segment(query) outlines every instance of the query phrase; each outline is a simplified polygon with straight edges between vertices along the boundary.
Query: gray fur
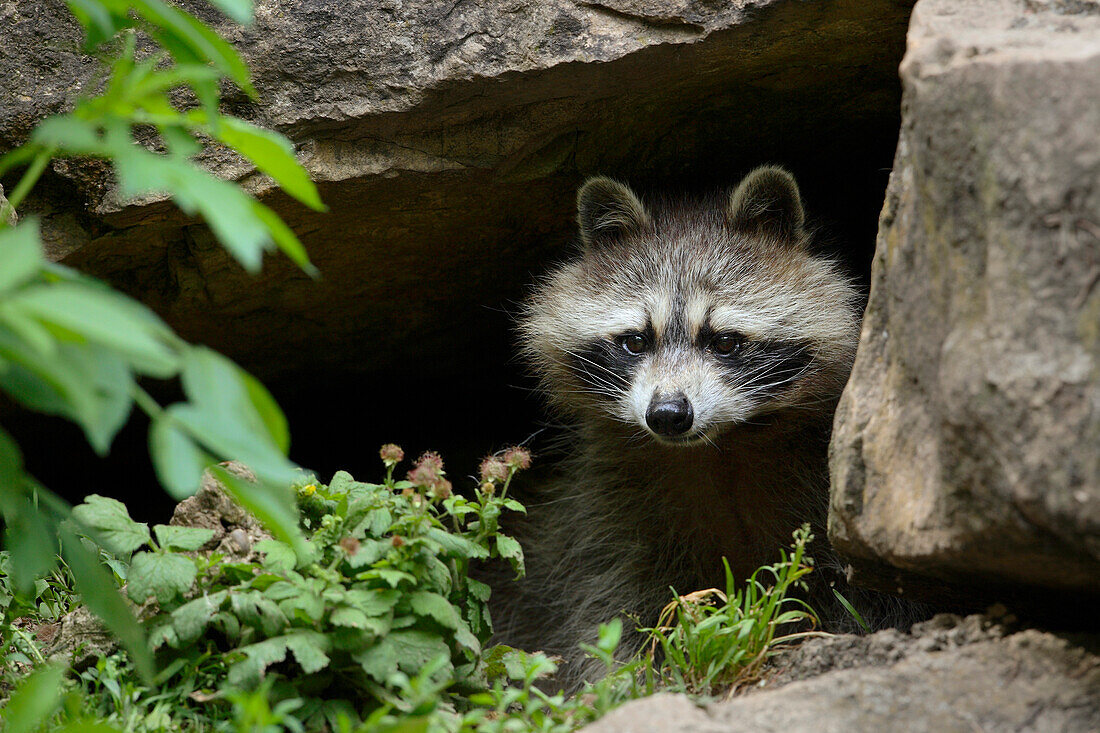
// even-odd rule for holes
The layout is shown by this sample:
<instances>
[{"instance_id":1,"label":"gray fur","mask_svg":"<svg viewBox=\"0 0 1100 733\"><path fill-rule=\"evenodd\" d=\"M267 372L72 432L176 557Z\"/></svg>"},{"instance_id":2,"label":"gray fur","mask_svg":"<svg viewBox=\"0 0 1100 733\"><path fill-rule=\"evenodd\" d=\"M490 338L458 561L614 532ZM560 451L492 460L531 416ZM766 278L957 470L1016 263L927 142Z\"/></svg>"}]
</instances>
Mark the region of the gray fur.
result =
<instances>
[{"instance_id":1,"label":"gray fur","mask_svg":"<svg viewBox=\"0 0 1100 733\"><path fill-rule=\"evenodd\" d=\"M583 185L579 198L584 254L558 267L537 287L520 320L523 353L539 377L552 408L568 423L570 452L559 476L529 501L530 518L517 529L527 553L527 579L494 590L494 616L499 641L528 649L540 649L565 658L558 681L571 688L601 671L577 646L594 642L597 624L624 612L645 627L671 598L670 585L680 594L724 584L721 557L727 557L737 579L776 559L798 525L811 521L818 539L813 552L831 565L824 535L827 494L826 452L834 408L850 370L858 337L860 294L833 261L809 253L798 189L787 172L772 167L752 172L731 197L702 203L658 202L648 210L628 188L601 177ZM675 391L685 392L696 405L700 433L686 445L673 445L649 431L639 413L649 396ZM720 328L745 334L756 355L741 376L700 346L707 321L724 318ZM624 357L614 349L616 336L649 327L654 350L640 357ZM778 369L773 343L798 343L806 362L769 381L767 369ZM619 373L583 356L595 344L632 371ZM600 241L600 221L614 219L615 237ZM641 636L629 634L622 648L626 654L638 649Z\"/></svg>"}]
</instances>

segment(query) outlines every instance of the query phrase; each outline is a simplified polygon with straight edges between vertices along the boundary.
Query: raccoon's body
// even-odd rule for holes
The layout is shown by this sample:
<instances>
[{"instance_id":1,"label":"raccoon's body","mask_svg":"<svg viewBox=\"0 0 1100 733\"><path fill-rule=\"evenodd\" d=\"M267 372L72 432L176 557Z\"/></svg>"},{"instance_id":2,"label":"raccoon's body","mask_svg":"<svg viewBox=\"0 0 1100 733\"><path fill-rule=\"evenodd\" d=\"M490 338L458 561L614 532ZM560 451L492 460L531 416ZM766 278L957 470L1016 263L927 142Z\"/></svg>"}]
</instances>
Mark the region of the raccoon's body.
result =
<instances>
[{"instance_id":1,"label":"raccoon's body","mask_svg":"<svg viewBox=\"0 0 1100 733\"><path fill-rule=\"evenodd\" d=\"M500 641L524 648L544 650L565 657L558 681L573 685L598 672L577 646L594 640L597 624L623 612L650 626L672 593L724 586L723 556L739 580L775 560L798 526L810 521L818 538L813 551L822 565L828 487L826 453L834 408L851 368L858 336L860 294L835 263L810 251L799 192L791 175L775 167L752 171L729 197L693 204L681 202L643 204L627 187L605 178L590 179L577 194L583 255L552 272L531 297L520 323L524 353L537 372L553 409L571 426L572 452L561 477L532 498L529 519L518 530L527 552L527 578L516 589L500 592L494 615ZM626 652L638 648L638 635L623 641Z\"/></svg>"}]
</instances>

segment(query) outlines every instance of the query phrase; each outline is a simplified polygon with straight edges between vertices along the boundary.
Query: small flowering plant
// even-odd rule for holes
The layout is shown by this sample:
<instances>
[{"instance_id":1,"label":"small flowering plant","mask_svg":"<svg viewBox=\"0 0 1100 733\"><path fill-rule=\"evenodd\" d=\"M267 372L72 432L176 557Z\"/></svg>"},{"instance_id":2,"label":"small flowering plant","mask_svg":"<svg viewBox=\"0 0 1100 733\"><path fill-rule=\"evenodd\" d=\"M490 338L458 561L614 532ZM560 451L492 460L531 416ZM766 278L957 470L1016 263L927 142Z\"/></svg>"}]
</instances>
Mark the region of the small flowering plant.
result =
<instances>
[{"instance_id":1,"label":"small flowering plant","mask_svg":"<svg viewBox=\"0 0 1100 733\"><path fill-rule=\"evenodd\" d=\"M518 447L487 459L480 484L469 497L455 493L438 453L421 454L402 481L393 476L405 456L399 446L387 445L379 452L387 472L381 484L357 482L347 472L338 472L326 486L312 479L295 487L305 539L304 550L271 538L258 541L244 560L194 552L213 533L171 526L175 533L203 532L176 554L171 543L147 552L133 552L142 542L132 542L112 561L119 581L127 580L135 602L157 597L146 624L163 669L169 670L195 692L178 703L189 708L232 697L234 690L266 689L273 702L295 700L297 718L309 729L339 729L338 720L372 724L393 713L417 714L425 689L432 689L436 716L462 708L462 701L448 692L452 688L467 691L486 687L483 649L491 634L488 585L468 576L472 561L502 558L522 575L524 557L517 541L501 533L498 520L504 510L524 511L521 504L505 496L513 476L531 463L528 451ZM150 537L117 501L101 524L115 536ZM138 559L186 566L187 573L139 573ZM76 510L103 513L96 505Z\"/></svg>"}]
</instances>

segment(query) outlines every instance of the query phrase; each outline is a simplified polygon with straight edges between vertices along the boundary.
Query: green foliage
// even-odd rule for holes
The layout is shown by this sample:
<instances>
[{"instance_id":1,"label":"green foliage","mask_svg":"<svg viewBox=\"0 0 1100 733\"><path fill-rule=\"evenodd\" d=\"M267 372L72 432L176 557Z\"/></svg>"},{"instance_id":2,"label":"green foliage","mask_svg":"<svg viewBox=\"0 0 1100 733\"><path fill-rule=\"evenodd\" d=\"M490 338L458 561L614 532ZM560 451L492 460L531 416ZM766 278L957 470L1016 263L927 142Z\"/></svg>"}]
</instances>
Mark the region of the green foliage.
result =
<instances>
[{"instance_id":1,"label":"green foliage","mask_svg":"<svg viewBox=\"0 0 1100 733\"><path fill-rule=\"evenodd\" d=\"M604 665L606 674L598 682L587 684L581 692L568 696L560 692L548 693L537 685L557 672L557 662L541 652L531 653L502 646L493 647L486 656L488 674L493 683L489 690L471 695L470 702L477 705L463 716L459 729L465 733L503 733L507 731L545 731L551 733L568 733L596 720L624 702L651 694L655 691L653 675L646 659L639 657L627 664L617 663L615 655L622 633L621 618L599 626L597 645L584 647L586 651Z\"/></svg>"},{"instance_id":2,"label":"green foliage","mask_svg":"<svg viewBox=\"0 0 1100 733\"><path fill-rule=\"evenodd\" d=\"M233 47L189 13L161 0L68 0L69 7L84 30L86 51L97 54L104 67L103 84L91 95L75 100L71 112L46 119L33 131L27 144L0 157L0 175L23 166L26 170L0 212L0 389L31 410L67 418L80 426L94 450L104 455L136 405L150 416L149 450L160 483L177 499L195 492L203 470L218 459L245 461L261 480L253 484L222 473L229 491L298 554L307 554L288 485L300 474L286 456L290 440L285 418L263 385L224 357L183 341L149 309L97 281L45 260L36 219L28 217L13 227L9 220L54 157L100 158L113 168L119 198L169 195L185 213L203 217L217 238L248 272L259 270L264 253L277 247L310 274L317 274L299 241L275 213L234 184L214 177L191 160L206 145L221 145L245 157L291 196L315 210L324 209L317 191L286 138L219 112L220 84L226 80L254 98L247 68ZM0 508L14 587L24 595L64 557L86 604L119 636L148 680L153 670L141 629L91 551L77 538L75 526L121 555L150 542L147 529L127 522L102 499L70 517L67 505L25 473L17 444L0 428ZM130 594L148 591L162 602L179 595L194 578L183 560L157 551L134 556ZM164 408L138 384L143 378L180 379L187 400ZM213 0L215 5L240 23L251 19L249 0Z\"/></svg>"},{"instance_id":3,"label":"green foliage","mask_svg":"<svg viewBox=\"0 0 1100 733\"><path fill-rule=\"evenodd\" d=\"M498 520L503 510L523 509L506 495L519 463L488 479L466 498L452 494L437 455L425 454L403 482L392 477L397 459L387 459L387 478L376 484L358 482L342 471L326 486L313 482L296 487L308 557L275 538L262 540L244 558L200 550L212 536L206 529L135 523L119 503L95 495L75 510L92 532L108 536L117 555L100 551L114 581L148 610L144 615L160 670L153 685L142 680L130 654L121 651L70 677L44 714L58 727L99 722L122 730L145 731L166 729L408 731L483 733L576 730L625 702L663 688L710 695L755 679L765 659L807 632L790 632L791 627L814 622L813 613L787 595L811 569L803 551L810 538L807 527L796 533L794 549L774 565L760 570L741 588L696 593L676 599L652 631L653 646L627 663L617 661L622 619L601 625L596 645L584 649L602 664L607 675L573 696L551 691L557 661L542 653L486 646L491 630L487 608L489 589L468 574L472 562L499 557L520 571L523 558L502 553ZM77 600L64 572L39 582L38 605L21 602L6 583L10 564L0 552L0 598L9 619L54 620ZM8 671L43 662L32 637L6 636Z\"/></svg>"},{"instance_id":4,"label":"green foliage","mask_svg":"<svg viewBox=\"0 0 1100 733\"><path fill-rule=\"evenodd\" d=\"M48 665L40 668L26 677L11 697L4 709L5 729L6 733L30 733L38 728L42 720L47 718L60 706L62 694L61 684L66 670L61 665Z\"/></svg>"},{"instance_id":5,"label":"green foliage","mask_svg":"<svg viewBox=\"0 0 1100 733\"><path fill-rule=\"evenodd\" d=\"M664 609L655 628L645 629L652 637L652 648L661 650L655 671L663 685L677 691L707 695L755 680L765 660L784 645L816 632L800 631L782 634L782 630L816 625L817 619L812 609L801 599L788 595L793 589L804 586L803 577L812 571L812 564L805 556L805 546L813 537L807 524L794 533L793 551L790 555L781 550L781 562L757 570L741 587L737 587L726 562L726 592L710 589L679 596Z\"/></svg>"},{"instance_id":6,"label":"green foliage","mask_svg":"<svg viewBox=\"0 0 1100 733\"><path fill-rule=\"evenodd\" d=\"M108 554L113 577L135 604L153 604L144 621L161 670L157 689L143 685L130 662L115 658L82 675L86 690L112 692L93 714L130 728L148 729L168 711L180 710L197 720L227 721L232 699L241 715L254 717L259 724L315 729L326 724L388 724L431 713L454 719L464 700L449 691L485 688L482 650L490 635L487 586L469 576L470 562L504 557L520 573L523 552L500 553L497 520L506 508L523 510L490 480L471 499L452 494L438 457L427 453L410 472L413 481L393 479L393 461L382 484L363 483L340 471L327 486L311 483L297 486L306 553L274 538L258 542L247 560L197 551L214 536L211 530L134 522L121 502L93 495L71 513ZM265 707L247 693L260 689L273 707Z\"/></svg>"}]
</instances>

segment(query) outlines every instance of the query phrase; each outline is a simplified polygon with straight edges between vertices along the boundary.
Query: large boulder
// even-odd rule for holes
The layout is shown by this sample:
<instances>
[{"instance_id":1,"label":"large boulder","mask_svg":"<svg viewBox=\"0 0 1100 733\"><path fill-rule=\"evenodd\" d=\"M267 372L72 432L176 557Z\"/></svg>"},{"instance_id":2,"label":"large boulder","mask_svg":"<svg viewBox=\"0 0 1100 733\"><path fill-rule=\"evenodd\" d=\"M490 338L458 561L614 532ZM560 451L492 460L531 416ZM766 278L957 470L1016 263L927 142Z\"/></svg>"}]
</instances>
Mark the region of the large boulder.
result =
<instances>
[{"instance_id":1,"label":"large boulder","mask_svg":"<svg viewBox=\"0 0 1100 733\"><path fill-rule=\"evenodd\" d=\"M837 548L851 558L857 580L922 596L947 588L947 593L1008 595L1017 587L1016 601L1075 598L1100 592L1100 2L920 0L914 12L901 73L904 88L903 125L880 228L869 302L854 372L838 409L831 453L833 489L829 534Z\"/></svg>"},{"instance_id":2,"label":"large boulder","mask_svg":"<svg viewBox=\"0 0 1100 733\"><path fill-rule=\"evenodd\" d=\"M1035 629L1012 634L976 615L963 620L945 615L914 628L912 635L889 630L867 637L838 636L812 640L776 662L780 670L733 700L697 705L684 695L662 694L628 703L585 729L586 733L754 733L881 731L947 733L981 731L1059 731L1063 733L1087 733L1100 727L1100 657L1087 647Z\"/></svg>"}]
</instances>

